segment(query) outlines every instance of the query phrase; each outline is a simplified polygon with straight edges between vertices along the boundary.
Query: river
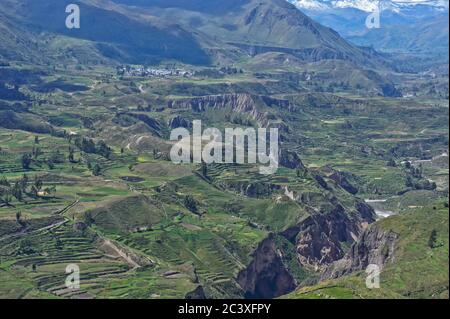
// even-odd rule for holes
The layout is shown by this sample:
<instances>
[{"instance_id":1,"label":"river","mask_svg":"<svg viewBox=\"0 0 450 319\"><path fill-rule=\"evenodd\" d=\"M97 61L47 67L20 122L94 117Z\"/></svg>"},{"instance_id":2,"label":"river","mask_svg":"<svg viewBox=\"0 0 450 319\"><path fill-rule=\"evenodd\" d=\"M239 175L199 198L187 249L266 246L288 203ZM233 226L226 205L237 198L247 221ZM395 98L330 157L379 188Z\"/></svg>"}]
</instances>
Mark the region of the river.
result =
<instances>
[{"instance_id":1,"label":"river","mask_svg":"<svg viewBox=\"0 0 450 319\"><path fill-rule=\"evenodd\" d=\"M374 210L378 218L379 219L388 217L392 215L395 215L395 212L387 210L384 209L382 204L388 201L386 200L388 199L365 199L365 202L371 206Z\"/></svg>"}]
</instances>

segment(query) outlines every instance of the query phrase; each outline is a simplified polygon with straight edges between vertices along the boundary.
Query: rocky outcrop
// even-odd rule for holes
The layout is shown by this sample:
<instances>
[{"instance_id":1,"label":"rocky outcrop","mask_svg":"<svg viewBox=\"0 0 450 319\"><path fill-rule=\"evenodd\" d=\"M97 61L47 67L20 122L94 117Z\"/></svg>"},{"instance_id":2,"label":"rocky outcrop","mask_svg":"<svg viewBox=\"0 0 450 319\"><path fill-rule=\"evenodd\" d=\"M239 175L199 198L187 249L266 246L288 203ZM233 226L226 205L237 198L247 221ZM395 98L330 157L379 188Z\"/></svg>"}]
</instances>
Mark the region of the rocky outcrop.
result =
<instances>
[{"instance_id":1,"label":"rocky outcrop","mask_svg":"<svg viewBox=\"0 0 450 319\"><path fill-rule=\"evenodd\" d=\"M395 258L395 246L399 235L391 231L387 231L383 230L376 225L373 225L364 231L356 242L352 246L349 252L341 259L330 265L322 274L322 279L337 278L350 273L357 271L365 270L369 264L376 264L381 269L389 262L393 261Z\"/></svg>"},{"instance_id":2,"label":"rocky outcrop","mask_svg":"<svg viewBox=\"0 0 450 319\"><path fill-rule=\"evenodd\" d=\"M374 209L363 201L360 201L356 203L356 209L363 220L370 221L370 223L375 221L374 217L376 216Z\"/></svg>"},{"instance_id":3,"label":"rocky outcrop","mask_svg":"<svg viewBox=\"0 0 450 319\"><path fill-rule=\"evenodd\" d=\"M168 122L168 126L173 129L180 127L187 128L191 127L189 121L179 115L178 116L171 118Z\"/></svg>"},{"instance_id":4,"label":"rocky outcrop","mask_svg":"<svg viewBox=\"0 0 450 319\"><path fill-rule=\"evenodd\" d=\"M338 171L334 171L328 178L334 181L341 187L348 192L352 194L354 194L358 193L358 189L350 183L343 173Z\"/></svg>"},{"instance_id":5,"label":"rocky outcrop","mask_svg":"<svg viewBox=\"0 0 450 319\"><path fill-rule=\"evenodd\" d=\"M299 283L292 274L292 270L284 264L283 253L276 247L275 236L282 236L294 246L294 253L297 257L298 265L308 271L315 272L323 272L337 261L346 256L342 243L353 244L369 223L375 222L375 213L371 208L363 203L357 203L354 210L350 212L335 200L331 199L333 209L329 211L317 211L310 208L306 210L310 213L295 225L276 235L271 235L262 242L254 252L252 262L238 274L237 281L245 292L246 297L253 298L272 298L293 290Z\"/></svg>"},{"instance_id":6,"label":"rocky outcrop","mask_svg":"<svg viewBox=\"0 0 450 319\"><path fill-rule=\"evenodd\" d=\"M279 99L267 96L261 96L262 101L268 106L271 107L275 107L285 109L291 111L293 106L289 100Z\"/></svg>"},{"instance_id":7,"label":"rocky outcrop","mask_svg":"<svg viewBox=\"0 0 450 319\"><path fill-rule=\"evenodd\" d=\"M186 294L185 299L206 299L206 295L202 286L200 284L197 288L190 292Z\"/></svg>"},{"instance_id":8,"label":"rocky outcrop","mask_svg":"<svg viewBox=\"0 0 450 319\"><path fill-rule=\"evenodd\" d=\"M317 270L323 269L328 265L344 257L344 251L341 243L352 243L362 231L365 225L374 221L374 214L373 210L366 217L359 214L355 214L351 215L346 212L343 206L339 204L335 204L334 208L329 213L313 213L301 221L296 225L283 232L282 235L296 246L299 263L305 267Z\"/></svg>"},{"instance_id":9,"label":"rocky outcrop","mask_svg":"<svg viewBox=\"0 0 450 319\"><path fill-rule=\"evenodd\" d=\"M282 259L276 248L274 237L271 233L269 237L262 241L252 255L253 259L249 266L240 272L237 277L237 281L243 290L246 298L255 298L259 299L274 298L292 291L296 286L296 282L283 263Z\"/></svg>"},{"instance_id":10,"label":"rocky outcrop","mask_svg":"<svg viewBox=\"0 0 450 319\"><path fill-rule=\"evenodd\" d=\"M261 198L270 196L276 191L280 190L281 186L275 184L258 182L250 182L240 181L236 182L232 181L227 181L225 182L223 181L219 183L216 186L236 192L242 195L254 198Z\"/></svg>"},{"instance_id":11,"label":"rocky outcrop","mask_svg":"<svg viewBox=\"0 0 450 319\"><path fill-rule=\"evenodd\" d=\"M330 190L330 188L325 180L321 175L317 174L313 176L315 177L314 178L320 187L321 187L326 190Z\"/></svg>"},{"instance_id":12,"label":"rocky outcrop","mask_svg":"<svg viewBox=\"0 0 450 319\"><path fill-rule=\"evenodd\" d=\"M172 109L189 109L198 112L203 112L210 108L217 109L230 108L233 112L245 114L254 120L255 120L262 126L266 126L269 121L267 114L263 109L265 107L273 107L288 108L290 104L288 100L282 100L269 97L246 94L224 94L222 95L211 95L199 97L183 99L173 100L168 101L168 107Z\"/></svg>"},{"instance_id":13,"label":"rocky outcrop","mask_svg":"<svg viewBox=\"0 0 450 319\"><path fill-rule=\"evenodd\" d=\"M230 107L234 110L244 112L250 112L254 111L255 106L255 102L251 95L247 94L225 94L221 95L211 95L199 97L182 99L168 101L168 107L174 109L191 109L198 112L202 112L209 108L223 108Z\"/></svg>"},{"instance_id":14,"label":"rocky outcrop","mask_svg":"<svg viewBox=\"0 0 450 319\"><path fill-rule=\"evenodd\" d=\"M279 164L285 167L293 169L300 168L305 168L305 167L297 153L285 149L281 149L279 153Z\"/></svg>"},{"instance_id":15,"label":"rocky outcrop","mask_svg":"<svg viewBox=\"0 0 450 319\"><path fill-rule=\"evenodd\" d=\"M159 121L144 114L140 114L130 113L128 115L146 124L152 131L156 136L160 137L162 136L161 132L163 128L162 124Z\"/></svg>"}]
</instances>

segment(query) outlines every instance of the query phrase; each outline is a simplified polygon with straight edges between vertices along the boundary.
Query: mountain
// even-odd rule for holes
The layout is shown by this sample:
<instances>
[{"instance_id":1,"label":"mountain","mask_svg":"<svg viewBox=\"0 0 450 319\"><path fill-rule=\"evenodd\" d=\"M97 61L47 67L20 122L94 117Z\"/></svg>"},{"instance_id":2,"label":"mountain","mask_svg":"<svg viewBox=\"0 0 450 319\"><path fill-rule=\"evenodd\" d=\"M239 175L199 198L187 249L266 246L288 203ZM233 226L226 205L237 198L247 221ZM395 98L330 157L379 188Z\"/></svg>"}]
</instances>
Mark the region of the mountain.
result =
<instances>
[{"instance_id":1,"label":"mountain","mask_svg":"<svg viewBox=\"0 0 450 319\"><path fill-rule=\"evenodd\" d=\"M0 0L0 298L140 299L201 298L272 298L289 294L294 297L346 297L448 298L448 75L442 70L404 73L390 67L393 55L381 54L372 49L356 46L283 0L77 0L81 10L81 29L66 29L65 0ZM190 140L203 146L203 163L175 163L173 148L178 127L193 133ZM279 138L268 140L277 170L269 175L260 174L265 146L260 129L277 129ZM241 149L245 163L224 163L221 137L234 127L236 160ZM369 291L365 285L364 269L371 263L381 268L382 289ZM411 64L410 55L397 54L395 64ZM80 269L80 286L74 290L69 279ZM215 163L207 162L208 148L214 144ZM195 121L201 121L203 136L198 140ZM426 37L419 33L417 42L428 39L434 31L430 27ZM357 15L368 16L364 10L343 8ZM193 160L195 155L183 147L182 154ZM253 149L252 133L260 135ZM257 164L251 158L257 150ZM239 130L249 137L239 138ZM422 56L434 63L429 54Z\"/></svg>"},{"instance_id":2,"label":"mountain","mask_svg":"<svg viewBox=\"0 0 450 319\"><path fill-rule=\"evenodd\" d=\"M341 59L347 59L368 66L376 65L381 63L381 57L355 47L347 42L332 30L317 23L298 10L292 5L283 0L243 0L227 1L225 5L221 0L214 0L202 1L201 10L196 0L178 1L168 1L152 0L148 1L136 0L114 0L115 2L135 6L142 10L165 20L173 19L182 25L242 49L251 54L270 52L278 52L291 53L306 60L317 60L334 58Z\"/></svg>"},{"instance_id":3,"label":"mountain","mask_svg":"<svg viewBox=\"0 0 450 319\"><path fill-rule=\"evenodd\" d=\"M374 9L378 7L382 10L400 11L410 9L417 6L424 6L438 10L444 10L449 8L449 3L445 0L290 0L290 2L303 9L324 10L329 9L348 8L352 8L367 12L373 12Z\"/></svg>"},{"instance_id":4,"label":"mountain","mask_svg":"<svg viewBox=\"0 0 450 319\"><path fill-rule=\"evenodd\" d=\"M431 54L440 60L447 61L449 39L448 22L448 1L434 0L415 0L407 1L387 0L383 1L363 0L292 0L291 2L317 21L336 30L341 35L354 44L364 46L370 46L379 51L411 54L416 55ZM380 28L367 28L365 22L368 16L378 6L380 10Z\"/></svg>"},{"instance_id":5,"label":"mountain","mask_svg":"<svg viewBox=\"0 0 450 319\"><path fill-rule=\"evenodd\" d=\"M82 19L81 29L66 29L65 24L65 4L55 0L34 1L30 0L5 0L0 5L2 13L2 26L5 30L0 50L3 57L31 57L36 60L41 60L50 55L59 55L63 58L70 56L77 60L111 60L129 63L157 63L162 60L174 60L189 64L208 65L225 61L234 61L246 56L267 52L283 52L292 54L304 60L315 61L325 59L339 59L348 60L364 66L379 66L384 63L383 58L373 52L364 50L348 43L334 31L315 22L293 6L284 0L238 0L228 1L210 0L206 1L190 0L181 1L141 0L83 0L79 2ZM78 49L63 52L61 45L69 43ZM27 35L32 35L32 40L27 39Z\"/></svg>"},{"instance_id":6,"label":"mountain","mask_svg":"<svg viewBox=\"0 0 450 319\"><path fill-rule=\"evenodd\" d=\"M66 16L65 9L67 4L57 0L34 1L30 0L21 0L15 1L7 0L0 5L3 13L2 23L9 26L9 32L14 39L8 42L29 44L25 50L16 51L13 46L0 51L6 51L13 52L18 55L27 55L39 59L42 51L50 51L54 54L61 50L65 42L70 42L77 48L84 47L89 54L99 55L104 58L127 62L152 61L158 61L163 57L169 59L176 59L186 63L199 64L209 63L209 59L200 44L201 40L194 34L176 25L169 25L156 19L149 21L121 12L114 4L107 1L80 1L81 17L83 21L81 29L68 29L65 25ZM33 40L28 40L23 34L30 36ZM22 49L19 45L16 49Z\"/></svg>"}]
</instances>

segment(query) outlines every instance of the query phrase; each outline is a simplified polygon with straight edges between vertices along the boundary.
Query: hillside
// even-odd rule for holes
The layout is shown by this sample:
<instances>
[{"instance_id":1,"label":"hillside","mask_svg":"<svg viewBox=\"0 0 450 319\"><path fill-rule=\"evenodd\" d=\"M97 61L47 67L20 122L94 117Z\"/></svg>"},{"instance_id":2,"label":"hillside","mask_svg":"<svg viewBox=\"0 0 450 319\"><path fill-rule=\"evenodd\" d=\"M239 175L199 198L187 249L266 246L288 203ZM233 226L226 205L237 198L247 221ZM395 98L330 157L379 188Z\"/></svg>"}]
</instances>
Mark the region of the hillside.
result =
<instances>
[{"instance_id":1,"label":"hillside","mask_svg":"<svg viewBox=\"0 0 450 319\"><path fill-rule=\"evenodd\" d=\"M83 16L83 27L71 30L65 28L65 5L58 0L46 0L39 3L29 0L8 0L1 4L3 13L4 45L11 43L8 47L8 54L13 54L17 57L24 56L38 60L44 58L39 52L58 56L62 59L74 58L86 62L95 62L94 58L85 57L87 51L94 52L99 62L110 60L129 63L158 63L163 60L175 60L190 64L208 65L214 62L232 60L257 53L276 51L289 52L304 60L339 59L349 60L361 65L382 67L385 63L382 57L362 50L351 45L340 37L336 32L313 21L290 4L282 0L246 1L228 1L224 5L221 1L209 0L207 6L194 0L180 2L154 1L97 1L85 0L80 3ZM63 55L61 45L69 45L78 47ZM22 28L34 35L32 41L21 33ZM34 45L22 45L31 41ZM177 21L176 25L168 21Z\"/></svg>"},{"instance_id":2,"label":"hillside","mask_svg":"<svg viewBox=\"0 0 450 319\"><path fill-rule=\"evenodd\" d=\"M391 250L386 248L387 242L369 243L375 247L379 247L379 255L386 253L385 258L375 258L376 248L371 249L372 256L369 262L377 264L381 267L380 282L380 289L368 289L365 285L366 275L362 269L355 269L353 273L337 279L325 280L316 286L304 287L287 296L287 298L344 298L348 299L361 298L448 298L449 294L448 287L448 258L449 254L448 245L448 210L444 208L442 204L437 204L437 209L431 206L404 214L387 218L372 225L368 233L377 233L371 237L379 239L389 233L393 241ZM437 234L432 242L430 238L433 232ZM359 252L364 251L364 247L360 247Z\"/></svg>"},{"instance_id":3,"label":"hillside","mask_svg":"<svg viewBox=\"0 0 450 319\"><path fill-rule=\"evenodd\" d=\"M28 0L1 2L2 10L6 15L8 24L12 26L11 32L15 32L15 27L25 28L33 34L38 43L34 46L28 47L29 54L37 54L40 50L52 52L46 44L51 43L52 49L57 51L61 50L60 43L69 36L68 42L74 39L84 40L78 46L87 51L92 49L106 59L117 60L124 62L132 62L136 63L140 61L157 62L162 58L171 59L177 59L183 62L194 64L208 64L209 60L193 34L175 25L166 25L157 21L150 22L145 19L135 17L119 10L113 5L106 2L86 1L82 2L80 9L83 15L83 27L79 29L68 30L65 25L66 14L64 14L66 5L60 1L52 0L47 0L39 2ZM51 37L47 41L46 37Z\"/></svg>"},{"instance_id":4,"label":"hillside","mask_svg":"<svg viewBox=\"0 0 450 319\"><path fill-rule=\"evenodd\" d=\"M335 30L348 41L357 45L372 47L380 52L391 53L394 59L400 54L404 55L398 61L405 60L405 54L417 70L420 67L426 69L433 65L443 65L448 64L448 47L449 32L448 28L449 20L448 1L415 1L411 2L405 1L388 0L380 2L379 6L380 18L380 28L367 28L365 22L370 13L377 7L377 1L339 1L317 0L291 0L296 5L308 15L318 22ZM427 55L433 56L433 62L426 60Z\"/></svg>"},{"instance_id":5,"label":"hillside","mask_svg":"<svg viewBox=\"0 0 450 319\"><path fill-rule=\"evenodd\" d=\"M448 163L449 127L448 75L443 64L425 72L400 53L387 59L372 49L356 47L283 0L80 0L81 29L65 29L65 8L60 0L4 0L0 2L0 86L0 298L25 299L44 298L67 299L235 299L293 297L448 298ZM278 137L268 146L278 146L268 158L276 169L264 175L264 135L258 134L258 148L252 149L250 139L243 138L243 145L232 145L233 160L220 160L225 145L217 138L231 129L260 133L259 129L277 129ZM189 141L205 146L218 145L213 151L216 162L196 161L191 148L184 164L173 159L176 128L196 134L198 120L202 129L217 128ZM382 266L382 290L368 292L362 280L369 261ZM73 289L66 285L66 266L80 266L80 287ZM432 54L424 53L423 58L433 64ZM240 162L237 151L248 147ZM257 151L258 162L249 161ZM213 156L206 148L203 157ZM406 64L411 72L401 71Z\"/></svg>"}]
</instances>

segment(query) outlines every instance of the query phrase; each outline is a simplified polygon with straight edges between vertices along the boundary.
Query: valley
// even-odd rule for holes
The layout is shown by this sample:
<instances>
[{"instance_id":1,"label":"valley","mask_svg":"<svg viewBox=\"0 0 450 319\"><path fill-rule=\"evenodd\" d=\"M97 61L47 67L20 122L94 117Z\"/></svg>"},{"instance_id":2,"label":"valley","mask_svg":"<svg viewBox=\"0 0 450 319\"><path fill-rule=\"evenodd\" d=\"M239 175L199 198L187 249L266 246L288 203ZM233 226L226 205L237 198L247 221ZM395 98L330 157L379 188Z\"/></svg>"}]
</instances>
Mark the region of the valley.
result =
<instances>
[{"instance_id":1,"label":"valley","mask_svg":"<svg viewBox=\"0 0 450 319\"><path fill-rule=\"evenodd\" d=\"M153 0L81 1L81 12L88 11L79 34L71 34L56 22L49 22L48 15L64 6L52 1L7 0L1 4L0 28L7 28L0 45L0 298L63 298L196 299L209 298L448 298L448 68L439 74L399 71L388 56L352 45L330 29L316 23L287 2L279 0L245 1L161 1ZM172 163L170 155L172 130L180 127L192 132L194 120L223 131L227 128L277 128L279 133L279 168L273 175L260 174L259 163ZM367 289L364 269L371 263L381 266L381 289ZM80 290L65 287L67 264L77 264L80 269ZM25 4L31 9L26 13L27 24L18 13ZM109 31L98 27L107 20ZM91 26L91 14L100 18ZM168 16L179 24L167 24Z\"/></svg>"}]
</instances>

